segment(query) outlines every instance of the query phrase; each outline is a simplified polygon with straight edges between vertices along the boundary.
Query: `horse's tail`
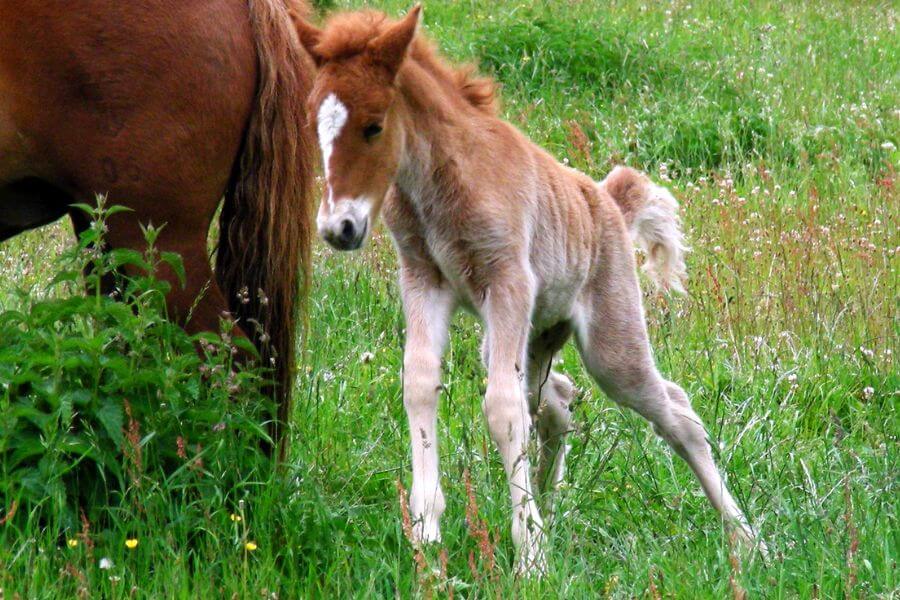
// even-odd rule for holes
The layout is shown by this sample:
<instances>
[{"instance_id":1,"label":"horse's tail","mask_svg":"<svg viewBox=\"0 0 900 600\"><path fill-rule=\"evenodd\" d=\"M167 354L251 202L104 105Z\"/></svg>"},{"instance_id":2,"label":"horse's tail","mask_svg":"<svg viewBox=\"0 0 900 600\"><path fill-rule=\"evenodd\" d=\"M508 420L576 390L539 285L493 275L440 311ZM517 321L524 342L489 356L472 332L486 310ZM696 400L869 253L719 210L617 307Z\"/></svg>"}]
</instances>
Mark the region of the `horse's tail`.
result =
<instances>
[{"instance_id":1,"label":"horse's tail","mask_svg":"<svg viewBox=\"0 0 900 600\"><path fill-rule=\"evenodd\" d=\"M313 133L307 122L305 104L312 83L313 65L302 47L289 13L306 14L305 0L248 0L258 63L257 92L252 114L220 216L220 237L216 257L217 277L232 312L259 350L264 365L273 369L274 389L272 393L278 406L277 417L270 430L284 455L284 428L288 422L294 371L296 338L299 322L305 321L305 303L311 270L310 249L315 161Z\"/></svg>"},{"instance_id":2,"label":"horse's tail","mask_svg":"<svg viewBox=\"0 0 900 600\"><path fill-rule=\"evenodd\" d=\"M687 278L684 256L688 249L685 245L678 214L678 203L667 189L652 182L646 175L628 167L617 166L600 184L612 197L622 212L632 238L648 255L644 268L649 276L660 288L685 293L682 281Z\"/></svg>"}]
</instances>

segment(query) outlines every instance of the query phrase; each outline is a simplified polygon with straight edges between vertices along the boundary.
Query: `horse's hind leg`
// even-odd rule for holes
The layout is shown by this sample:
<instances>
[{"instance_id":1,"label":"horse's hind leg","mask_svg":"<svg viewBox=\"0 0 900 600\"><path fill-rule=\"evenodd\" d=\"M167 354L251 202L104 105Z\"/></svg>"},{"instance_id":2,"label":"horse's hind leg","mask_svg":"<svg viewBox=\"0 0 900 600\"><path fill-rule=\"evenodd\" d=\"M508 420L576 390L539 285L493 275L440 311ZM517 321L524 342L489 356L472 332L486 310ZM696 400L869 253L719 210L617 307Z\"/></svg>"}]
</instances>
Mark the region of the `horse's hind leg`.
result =
<instances>
[{"instance_id":1,"label":"horse's hind leg","mask_svg":"<svg viewBox=\"0 0 900 600\"><path fill-rule=\"evenodd\" d=\"M170 290L166 298L170 318L181 325L191 334L205 331L220 332L220 319L227 314L229 306L215 278L209 259L206 234L208 223L199 218L195 221L170 222L162 226L154 247L160 252L173 252L178 254L183 262L185 279L183 283L173 269L168 264L162 264L155 277L169 283ZM131 248L142 252L148 247L138 223L129 212L111 217L116 220L110 225L106 240L108 248ZM238 335L244 335L239 323L232 332ZM185 201L184 206L192 205Z\"/></svg>"},{"instance_id":2,"label":"horse's hind leg","mask_svg":"<svg viewBox=\"0 0 900 600\"><path fill-rule=\"evenodd\" d=\"M576 339L586 367L607 395L616 402L634 410L651 422L655 430L693 470L711 503L746 542L754 537L745 517L726 487L714 461L702 421L692 408L685 392L675 383L664 380L657 371L649 345L631 249L624 237L624 230L618 244L609 244L603 267L592 281L580 306L581 314L576 327Z\"/></svg>"}]
</instances>

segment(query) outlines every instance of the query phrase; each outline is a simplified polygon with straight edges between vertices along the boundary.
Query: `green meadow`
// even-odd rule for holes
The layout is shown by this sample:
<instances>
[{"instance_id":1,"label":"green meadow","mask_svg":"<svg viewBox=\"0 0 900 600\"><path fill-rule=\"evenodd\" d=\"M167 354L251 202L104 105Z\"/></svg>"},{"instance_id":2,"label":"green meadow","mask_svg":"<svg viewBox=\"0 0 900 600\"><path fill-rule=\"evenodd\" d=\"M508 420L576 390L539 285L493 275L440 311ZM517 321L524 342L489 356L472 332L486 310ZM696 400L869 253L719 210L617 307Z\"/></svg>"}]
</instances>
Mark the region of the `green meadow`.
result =
<instances>
[{"instance_id":1,"label":"green meadow","mask_svg":"<svg viewBox=\"0 0 900 600\"><path fill-rule=\"evenodd\" d=\"M201 358L183 333L163 322L151 279L134 283L129 308L117 309L101 298L83 297L80 265L96 258L77 245L67 221L32 231L0 246L0 598L96 597L353 598L893 598L899 597L900 399L900 191L900 11L894 2L823 0L819 2L458 0L424 2L424 28L455 61L472 62L502 83L503 115L560 159L600 180L616 163L642 168L678 197L689 245L687 297L660 296L643 280L645 308L659 369L689 393L732 491L771 550L768 560L734 545L688 469L640 418L612 404L585 375L574 347L565 347L559 367L579 385L566 481L552 498L556 514L547 531L548 572L541 578L516 578L506 478L482 417L485 374L478 350L483 328L468 314L455 318L445 362L439 419L441 480L447 499L441 545L415 549L405 535L402 499L410 485L408 434L400 381L404 331L392 244L382 226L361 254L338 254L317 240L307 330L300 355L287 462L276 472L259 457L260 413L254 373L231 374L228 357L213 338ZM78 411L95 415L96 430L68 435ZM371 5L397 16L410 7L406 1L389 0ZM364 2L318 2L319 15ZM23 389L43 400L40 411L22 405ZM99 512L89 504L107 490L109 506ZM246 388L245 402L228 400ZM128 414L114 398L130 400Z\"/></svg>"}]
</instances>

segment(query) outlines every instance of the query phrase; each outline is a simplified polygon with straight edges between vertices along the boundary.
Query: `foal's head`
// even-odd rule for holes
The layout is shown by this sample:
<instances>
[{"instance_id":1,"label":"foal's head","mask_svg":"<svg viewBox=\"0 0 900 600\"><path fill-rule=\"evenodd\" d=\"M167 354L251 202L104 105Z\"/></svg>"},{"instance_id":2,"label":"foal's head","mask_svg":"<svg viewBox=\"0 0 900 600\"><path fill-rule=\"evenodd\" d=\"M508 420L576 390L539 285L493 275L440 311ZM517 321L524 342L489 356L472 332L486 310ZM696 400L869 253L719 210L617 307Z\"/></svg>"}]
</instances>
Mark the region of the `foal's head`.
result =
<instances>
[{"instance_id":1,"label":"foal's head","mask_svg":"<svg viewBox=\"0 0 900 600\"><path fill-rule=\"evenodd\" d=\"M319 67L309 104L309 113L314 116L321 148L327 187L316 218L319 234L337 250L354 250L360 248L378 215L382 202L396 174L404 144L404 134L395 104L397 74L415 35L421 8L417 6L400 22L389 22L380 14L368 12L337 15L322 31L300 19L296 22L301 40Z\"/></svg>"}]
</instances>

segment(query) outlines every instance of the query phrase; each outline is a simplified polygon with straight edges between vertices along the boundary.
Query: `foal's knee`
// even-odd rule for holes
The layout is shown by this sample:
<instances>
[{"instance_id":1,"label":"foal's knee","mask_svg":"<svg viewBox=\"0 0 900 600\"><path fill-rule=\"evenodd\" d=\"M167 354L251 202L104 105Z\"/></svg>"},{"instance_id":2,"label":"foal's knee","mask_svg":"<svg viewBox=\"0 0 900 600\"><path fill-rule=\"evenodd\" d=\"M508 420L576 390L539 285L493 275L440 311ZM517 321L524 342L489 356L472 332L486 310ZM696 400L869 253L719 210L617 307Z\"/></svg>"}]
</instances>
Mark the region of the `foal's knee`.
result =
<instances>
[{"instance_id":1,"label":"foal's knee","mask_svg":"<svg viewBox=\"0 0 900 600\"><path fill-rule=\"evenodd\" d=\"M708 450L709 446L705 427L700 418L692 408L686 393L676 383L665 382L667 395L669 400L667 408L653 423L655 432L666 440L678 454L683 456L687 453Z\"/></svg>"},{"instance_id":2,"label":"foal's knee","mask_svg":"<svg viewBox=\"0 0 900 600\"><path fill-rule=\"evenodd\" d=\"M416 359L404 361L403 378L403 393L404 405L408 411L420 408L425 409L433 408L437 402L437 398L440 388L440 360L427 357L417 357Z\"/></svg>"},{"instance_id":3,"label":"foal's knee","mask_svg":"<svg viewBox=\"0 0 900 600\"><path fill-rule=\"evenodd\" d=\"M667 394L672 403L678 406L690 408L691 406L690 401L685 391L680 386L675 383L670 381L666 381L665 384Z\"/></svg>"},{"instance_id":4,"label":"foal's knee","mask_svg":"<svg viewBox=\"0 0 900 600\"><path fill-rule=\"evenodd\" d=\"M484 399L484 412L490 434L496 443L501 444L512 441L521 435L522 431L527 431L530 425L530 418L526 409L524 398L519 394L507 392L493 392L489 390Z\"/></svg>"},{"instance_id":5,"label":"foal's knee","mask_svg":"<svg viewBox=\"0 0 900 600\"><path fill-rule=\"evenodd\" d=\"M575 393L575 387L571 380L566 376L555 371L550 374L549 382L552 387L552 390L560 399L568 404L574 399Z\"/></svg>"}]
</instances>

